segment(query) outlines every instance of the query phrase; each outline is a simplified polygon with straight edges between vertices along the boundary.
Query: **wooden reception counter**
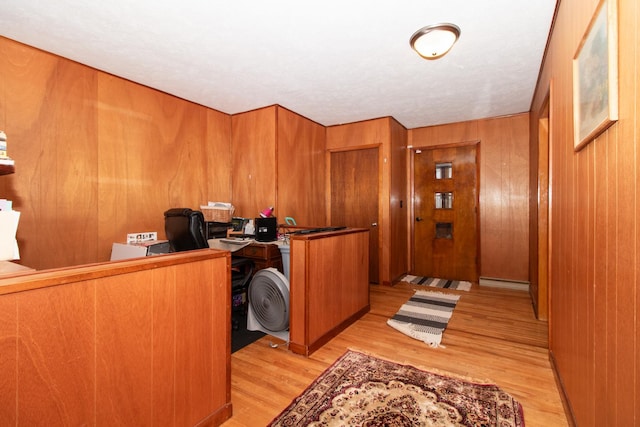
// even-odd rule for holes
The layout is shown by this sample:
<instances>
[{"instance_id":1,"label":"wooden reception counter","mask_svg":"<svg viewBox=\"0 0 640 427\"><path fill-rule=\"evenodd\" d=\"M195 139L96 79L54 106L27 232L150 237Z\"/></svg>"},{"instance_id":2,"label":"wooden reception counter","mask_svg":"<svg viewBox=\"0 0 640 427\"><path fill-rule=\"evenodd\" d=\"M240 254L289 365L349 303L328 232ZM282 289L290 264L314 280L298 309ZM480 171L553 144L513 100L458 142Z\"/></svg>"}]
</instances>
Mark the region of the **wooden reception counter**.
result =
<instances>
[{"instance_id":1,"label":"wooden reception counter","mask_svg":"<svg viewBox=\"0 0 640 427\"><path fill-rule=\"evenodd\" d=\"M340 231L324 232L291 236L290 245L290 339L289 348L292 352L307 356L327 342L350 324L370 310L368 273L369 269L369 231L365 229L345 229Z\"/></svg>"},{"instance_id":2,"label":"wooden reception counter","mask_svg":"<svg viewBox=\"0 0 640 427\"><path fill-rule=\"evenodd\" d=\"M231 416L230 369L230 256L228 252L207 249L23 274L0 278L0 426L64 425L172 425L176 426L219 425Z\"/></svg>"}]
</instances>

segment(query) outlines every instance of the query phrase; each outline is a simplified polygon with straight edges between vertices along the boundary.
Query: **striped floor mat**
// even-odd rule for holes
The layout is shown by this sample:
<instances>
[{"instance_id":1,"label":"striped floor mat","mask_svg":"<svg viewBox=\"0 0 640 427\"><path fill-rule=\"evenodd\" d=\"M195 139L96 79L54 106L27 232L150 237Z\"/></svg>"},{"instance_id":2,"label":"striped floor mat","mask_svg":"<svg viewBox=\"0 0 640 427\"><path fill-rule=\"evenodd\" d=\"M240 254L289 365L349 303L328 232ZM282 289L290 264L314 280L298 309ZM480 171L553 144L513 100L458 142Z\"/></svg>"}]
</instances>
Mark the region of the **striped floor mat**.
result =
<instances>
[{"instance_id":1,"label":"striped floor mat","mask_svg":"<svg viewBox=\"0 0 640 427\"><path fill-rule=\"evenodd\" d=\"M418 290L414 294L406 303L401 306L399 310L392 318L388 319L387 324L393 328L410 337L424 342L432 347L437 347L441 345L442 335L453 313L455 307L460 297L459 295L447 294L439 292Z\"/></svg>"},{"instance_id":2,"label":"striped floor mat","mask_svg":"<svg viewBox=\"0 0 640 427\"><path fill-rule=\"evenodd\" d=\"M407 274L400 279L400 281L407 282L413 284L441 288L453 289L454 290L469 291L471 288L471 283L467 281L461 281L427 277L410 275Z\"/></svg>"}]
</instances>

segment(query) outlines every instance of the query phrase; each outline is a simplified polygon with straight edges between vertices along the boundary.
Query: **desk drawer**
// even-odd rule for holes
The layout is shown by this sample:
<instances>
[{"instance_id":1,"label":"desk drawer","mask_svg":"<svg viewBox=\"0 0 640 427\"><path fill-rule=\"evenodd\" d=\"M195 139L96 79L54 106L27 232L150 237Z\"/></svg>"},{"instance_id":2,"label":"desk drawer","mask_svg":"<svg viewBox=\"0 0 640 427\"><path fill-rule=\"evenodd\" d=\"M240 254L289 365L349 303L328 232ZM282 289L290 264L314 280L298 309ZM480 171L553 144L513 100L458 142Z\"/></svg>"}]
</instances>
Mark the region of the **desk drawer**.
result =
<instances>
[{"instance_id":1,"label":"desk drawer","mask_svg":"<svg viewBox=\"0 0 640 427\"><path fill-rule=\"evenodd\" d=\"M240 250L236 252L237 255L248 258L262 259L264 260L268 259L268 251L266 246L260 246L251 244L251 245L246 246Z\"/></svg>"},{"instance_id":2,"label":"desk drawer","mask_svg":"<svg viewBox=\"0 0 640 427\"><path fill-rule=\"evenodd\" d=\"M277 269L281 272L283 272L282 256L277 244L270 244L252 243L237 251L233 252L233 256L248 258L254 261L256 271L265 268L273 267Z\"/></svg>"},{"instance_id":3,"label":"desk drawer","mask_svg":"<svg viewBox=\"0 0 640 427\"><path fill-rule=\"evenodd\" d=\"M249 245L244 247L240 250L235 253L235 255L249 258L261 259L265 260L270 259L281 257L281 253L277 245L273 244L261 244L253 243Z\"/></svg>"}]
</instances>

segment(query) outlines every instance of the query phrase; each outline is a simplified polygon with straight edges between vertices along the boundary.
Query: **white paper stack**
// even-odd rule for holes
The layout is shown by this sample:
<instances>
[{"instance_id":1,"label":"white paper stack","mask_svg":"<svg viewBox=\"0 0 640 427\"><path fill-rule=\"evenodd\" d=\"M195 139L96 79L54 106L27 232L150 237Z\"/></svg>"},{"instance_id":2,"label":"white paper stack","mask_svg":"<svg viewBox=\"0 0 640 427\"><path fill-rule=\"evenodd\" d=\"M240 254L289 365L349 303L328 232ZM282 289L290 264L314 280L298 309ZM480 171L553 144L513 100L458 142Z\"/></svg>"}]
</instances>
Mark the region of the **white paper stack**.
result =
<instances>
[{"instance_id":1,"label":"white paper stack","mask_svg":"<svg viewBox=\"0 0 640 427\"><path fill-rule=\"evenodd\" d=\"M12 210L0 210L0 260L14 260L19 259L19 252L16 238L16 234L20 215L20 212Z\"/></svg>"}]
</instances>

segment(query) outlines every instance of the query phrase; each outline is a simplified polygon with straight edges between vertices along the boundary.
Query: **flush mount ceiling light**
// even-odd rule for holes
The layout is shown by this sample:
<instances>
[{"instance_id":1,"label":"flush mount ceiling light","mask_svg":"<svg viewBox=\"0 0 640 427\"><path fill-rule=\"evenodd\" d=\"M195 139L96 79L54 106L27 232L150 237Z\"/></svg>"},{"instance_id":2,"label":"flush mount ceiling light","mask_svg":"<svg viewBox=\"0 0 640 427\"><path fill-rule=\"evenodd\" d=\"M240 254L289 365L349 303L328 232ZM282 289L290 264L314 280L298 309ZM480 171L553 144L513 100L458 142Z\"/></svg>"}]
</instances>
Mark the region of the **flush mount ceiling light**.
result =
<instances>
[{"instance_id":1,"label":"flush mount ceiling light","mask_svg":"<svg viewBox=\"0 0 640 427\"><path fill-rule=\"evenodd\" d=\"M422 57L426 59L438 59L447 53L455 43L460 35L460 28L454 24L446 23L441 23L427 26L420 29L411 36L410 43L411 47Z\"/></svg>"}]
</instances>

